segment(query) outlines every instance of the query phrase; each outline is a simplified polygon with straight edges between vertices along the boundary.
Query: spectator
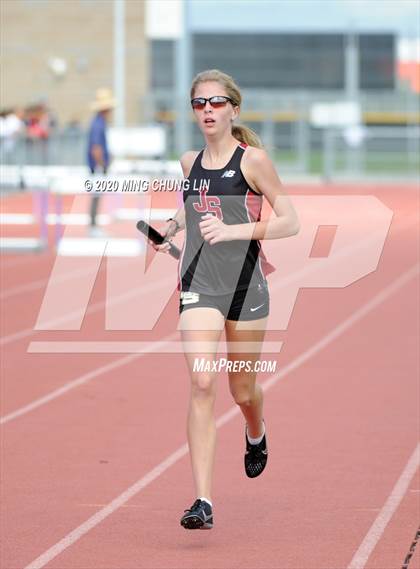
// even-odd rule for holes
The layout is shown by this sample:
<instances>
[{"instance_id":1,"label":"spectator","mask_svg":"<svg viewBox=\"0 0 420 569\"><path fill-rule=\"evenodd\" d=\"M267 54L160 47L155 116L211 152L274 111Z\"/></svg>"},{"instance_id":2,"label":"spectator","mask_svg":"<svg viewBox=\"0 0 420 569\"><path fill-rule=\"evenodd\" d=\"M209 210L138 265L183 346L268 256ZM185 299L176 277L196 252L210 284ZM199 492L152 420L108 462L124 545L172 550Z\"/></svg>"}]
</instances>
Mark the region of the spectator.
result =
<instances>
[{"instance_id":1,"label":"spectator","mask_svg":"<svg viewBox=\"0 0 420 569\"><path fill-rule=\"evenodd\" d=\"M24 114L22 109L18 108L11 110L5 110L0 113L0 141L2 153L2 160L7 161L7 158L14 152L18 138L23 134L24 134L25 126L23 119Z\"/></svg>"},{"instance_id":2,"label":"spectator","mask_svg":"<svg viewBox=\"0 0 420 569\"><path fill-rule=\"evenodd\" d=\"M112 110L116 107L116 102L111 91L105 88L97 89L95 101L91 105L91 109L95 114L91 122L88 133L88 142L87 157L88 165L92 174L97 173L106 174L108 170L110 162L106 132L107 124L110 120ZM90 235L96 237L104 234L97 226L96 219L99 203L100 195L93 195L90 208Z\"/></svg>"},{"instance_id":3,"label":"spectator","mask_svg":"<svg viewBox=\"0 0 420 569\"><path fill-rule=\"evenodd\" d=\"M48 111L43 103L37 103L29 106L26 110L26 162L32 164L48 164L49 160L49 145L48 143L51 132L51 126Z\"/></svg>"}]
</instances>

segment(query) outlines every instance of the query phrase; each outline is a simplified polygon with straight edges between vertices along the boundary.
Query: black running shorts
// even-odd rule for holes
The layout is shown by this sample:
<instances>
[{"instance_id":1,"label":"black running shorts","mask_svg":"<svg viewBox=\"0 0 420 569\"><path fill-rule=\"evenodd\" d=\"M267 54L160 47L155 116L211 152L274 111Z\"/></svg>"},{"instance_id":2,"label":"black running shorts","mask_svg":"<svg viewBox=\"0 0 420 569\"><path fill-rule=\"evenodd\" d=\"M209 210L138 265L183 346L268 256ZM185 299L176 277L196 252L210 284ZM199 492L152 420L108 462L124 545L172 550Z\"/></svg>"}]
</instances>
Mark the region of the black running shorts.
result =
<instances>
[{"instance_id":1,"label":"black running shorts","mask_svg":"<svg viewBox=\"0 0 420 569\"><path fill-rule=\"evenodd\" d=\"M200 307L209 307L218 309L227 320L240 321L247 321L258 320L268 316L269 312L269 294L267 284L259 284L258 286L247 289L237 291L233 294L219 295L208 295L191 291L187 292L181 292L180 296L179 311L181 313L185 310Z\"/></svg>"}]
</instances>

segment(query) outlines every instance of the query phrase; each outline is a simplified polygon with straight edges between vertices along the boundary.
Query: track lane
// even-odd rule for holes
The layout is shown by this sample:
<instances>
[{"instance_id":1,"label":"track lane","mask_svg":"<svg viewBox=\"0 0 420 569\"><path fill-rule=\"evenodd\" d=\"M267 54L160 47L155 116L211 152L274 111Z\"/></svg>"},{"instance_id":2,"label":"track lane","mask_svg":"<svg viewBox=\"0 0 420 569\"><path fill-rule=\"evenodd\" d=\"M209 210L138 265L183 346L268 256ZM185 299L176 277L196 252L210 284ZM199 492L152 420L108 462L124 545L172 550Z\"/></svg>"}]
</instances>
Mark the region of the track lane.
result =
<instances>
[{"instance_id":1,"label":"track lane","mask_svg":"<svg viewBox=\"0 0 420 569\"><path fill-rule=\"evenodd\" d=\"M247 567L246 563L251 560L258 562L262 562L266 559L261 556L261 551L270 552L274 555L281 555L281 559L288 563L287 559L290 558L291 567L293 568L296 560L296 555L299 555L297 542L301 546L302 533L296 530L308 529L303 533L305 540L310 533L315 531L315 538L322 542L326 534L322 535L322 529L326 527L330 527L327 522L327 518L332 518L341 520L345 519L337 505L337 501L332 501L333 505L329 508L323 505L318 501L311 503L312 492L309 491L314 490L312 478L308 481L309 486L304 492L302 497L299 493L301 479L297 476L297 472L306 467L305 457L296 450L300 448L304 451L308 448L306 443L308 424L310 424L311 431L314 423L310 422L311 416L311 407L303 408L305 420L304 424L300 425L302 414L302 407L296 399L296 395L306 396L306 390L310 384L305 380L306 376L302 379L299 371L292 372L294 382L290 382L291 388L290 399L278 399L273 400L274 406L270 408L270 417L277 417L282 412L285 419L280 423L273 418L273 432L279 433L280 439L283 433L298 435L295 437L291 436L280 440L283 444L277 448L277 452L282 461L281 466L273 464L273 469L276 474L276 480L270 482L271 486L273 490L269 496L270 500L267 500L267 487L269 487L265 482L258 486L253 485L255 488L252 493L252 499L249 503L243 497L239 495L239 487L245 494L249 493L249 483L245 486L236 487L238 468L242 468L241 461L242 457L240 452L232 458L234 461L234 470L230 470L231 474L228 479L234 481L235 490L235 494L232 495L232 486L231 481L226 484L219 483L218 492L218 502L220 499L217 515L219 519L218 524L222 524L229 519L230 524L224 526L226 529L225 533L227 539L232 533L234 540L225 539L216 543L214 538L211 534L206 538L212 544L211 554L217 557L220 552L220 563L222 563L225 555L232 560L232 566L238 566ZM201 563L201 566L206 566L206 560L205 551L208 543L204 541L204 537L195 536L194 540L198 537L200 540L197 545L196 541L192 541L189 536L181 533L181 535L175 531L172 534L170 531L162 533L162 515L167 509L167 504L174 501L173 494L174 480L180 481L176 486L178 487L190 478L188 461L185 459L175 465L171 471L171 476L163 476L156 482L157 486L143 491L141 496L141 500L133 499L133 503L128 503L126 509L124 507L79 542L72 548L62 554L55 561L51 563L51 566L56 566L61 568L66 566L66 562L71 569L75 569L74 562L79 563L83 563L87 562L87 566L94 562L93 567L98 567L94 563L99 563L103 553L102 549L104 544L106 545L106 555L115 562L115 567L121 568L123 563L124 569L130 567L133 562L135 567L143 566L140 564L152 561L156 567L168 567L167 562L169 557L165 558L163 550L166 548L171 556L170 559L179 551L184 567L184 562L194 563L197 558ZM368 506L365 502L360 508L356 508L356 512L350 521L356 522L357 527L349 526L349 532L354 532L351 554L353 554L360 543L363 536L363 531L367 531L374 518L374 511L378 511L384 502L380 503L380 498L386 497L387 493L393 485L392 476L395 475L394 483L398 475L398 467L403 467L404 460L403 451L409 453L408 444L401 449L401 455L396 455L395 448L402 448L401 440L407 432L410 432L413 427L412 419L413 415L413 410L412 406L405 406L404 410L405 416L401 410L404 406L405 402L405 394L396 393L394 384L397 370L401 373L401 363L398 358L390 363L387 358L389 354L385 353L386 357L383 362L384 366L379 368L379 371L383 371L381 378L381 382L371 384L372 376L378 372L378 367L374 365L371 369L367 369L362 375L364 383L364 396L368 402L373 403L374 413L370 416L367 412L367 410L363 410L362 417L365 412L366 414L365 418L367 426L376 420L378 427L378 432L369 432L369 436L367 442L362 438L357 439L357 444L350 445L352 461L346 462L341 453L331 450L330 454L326 451L324 452L322 442L326 440L334 431L335 426L340 417L333 417L336 422L331 420L329 429L324 427L318 435L318 439L314 433L315 440L319 441L317 446L323 453L322 458L323 460L331 458L339 461L343 460L343 475L346 483L342 488L342 492L351 491L351 484L347 484L345 467L347 466L349 471L349 475L355 474L355 468L353 461L356 462L356 475L362 475L368 473L369 479L373 476L371 470L371 462L367 458L374 458L374 464L378 464L378 468L385 466L387 470L385 474L387 479L382 482L379 479L379 487L375 487L374 496L372 496L372 488L367 484L361 488L363 495L367 500ZM373 362L382 361L384 346L390 347L401 350L399 351L401 358L405 353L414 354L415 347L413 340L416 336L416 328L412 332L406 327L395 328L394 322L398 322L401 315L401 311L405 308L404 314L412 314L413 307L409 305L409 296L404 302L398 303L388 303L381 308L385 311L386 317L382 320L383 326L376 324L371 333L374 340L369 346L369 351L366 352L362 349L366 343L365 337L365 333L359 334L356 338L352 333L351 350L348 349L347 341L343 345L341 341L334 344L334 358L340 362L346 362L346 373L339 373L342 367L340 363L336 364L337 376L340 375L343 380L354 381L354 377L352 373L354 363L351 357L351 353L356 357L362 355L362 362ZM290 360L292 354L297 355L301 349L301 341L316 338L321 330L325 331L331 325L331 321L325 320L320 322L317 316L322 316L325 305L320 300L319 291L312 290L306 290L299 296L298 301L305 310L304 317L297 321L295 319L297 314L302 314L302 312L295 312L293 318L293 324L287 334L287 343L281 356ZM281 533L281 541L279 546L279 532L283 527L284 517L281 518L278 524L273 529L272 524L266 524L265 518L258 518L260 523L259 527L264 528L264 542L259 541L254 544L249 544L249 536L255 528L255 524L250 529L249 522L249 517L245 515L240 519L245 524L240 528L237 527L237 514L243 510L244 506L252 506L252 510L246 510L245 514L250 514L255 515L255 504L258 499L262 500L261 505L273 505L273 495L276 499L279 492L279 487L283 489L282 482L285 482L285 490L290 490L285 499L288 499L286 511L288 515L286 521L289 528L293 522L295 531L285 534ZM410 260L410 251L415 252L414 242L407 239L402 242L399 239L397 243L389 242L392 246L393 254L387 258L387 248L381 261L380 270L374 274L369 276L368 282L377 290L377 285L387 281L388 277L395 277L395 272L403 272L402 265L406 264ZM361 301L366 298L366 293L373 291L368 284L368 288L360 288L360 285L367 285L367 280L363 283L356 283L353 287L353 293L350 298L346 295L346 301L350 303L346 306L339 307L336 301L342 299L343 290L331 290L327 291L329 302L329 310L333 311L338 322L343 313L351 311L355 307L360 306ZM377 444L372 444L376 441L376 437L382 435L382 431L379 427L381 422L385 416L389 417L392 412L388 406L388 398L395 403L395 408L399 411L400 415L392 415L398 424L398 429L396 433L388 432L383 442L391 446L392 450L391 457L388 452L383 452L379 461L373 455L381 450ZM224 427L223 435L223 439L231 443L225 449L223 456L224 464L230 466L230 458L233 448L237 448L238 434L238 427L235 428L230 435L226 434L231 431L229 424ZM312 368L311 364L308 369L306 363L303 369L311 379L317 381L322 380L322 372L330 369L331 362L328 360L319 366L318 360ZM73 471L73 475L72 479L82 480L84 482L82 471L82 467L89 463L89 451L91 454L94 450L85 449L86 453L80 458L82 462L78 465L81 471ZM331 481L327 478L322 478L319 482L319 486L315 486L315 490L319 490L317 496L322 495L327 495L330 500L330 487L326 484ZM103 504L106 500L103 499L103 491L99 488L97 488L99 495L96 504L92 501L80 504L80 508L88 509L92 508L96 511L99 504ZM44 428L45 437L34 438L38 445L32 448L42 448L47 442L49 445L51 438L51 429ZM191 498L188 490L190 486L187 482L181 490L179 502L183 504L183 507L190 503ZM312 503L313 509L308 512L308 525L305 520L303 528L302 527L301 517L295 515L293 508L297 507L300 515L302 510L299 505L309 509ZM57 441L55 445L59 445L58 441L66 431L68 425L66 421L60 422L60 415L52 415L56 417L56 423L61 433L61 437L59 432L56 437ZM58 507L53 511L50 519L55 519L55 514L58 518L58 523L61 523L60 528L65 530L70 525L66 519L62 524L60 517L64 513ZM41 475L39 479L41 490L43 494L44 501L50 498L50 486L46 483ZM20 437L18 437L16 446L10 447L12 456L19 448L20 441L25 439L25 433L27 429L23 429L23 423L19 430ZM246 559L238 558L237 556L233 556L233 552L237 553L242 551L244 542L248 544L251 551ZM26 527L27 521L25 514L22 518L23 529L26 534L22 534L21 537L31 536L33 532L33 526ZM29 487L24 485L29 483L24 481L21 488L26 488L26 498L32 499L32 494L37 492L37 486ZM144 518L140 515L139 517L139 512L146 512L151 518L154 523L151 528L145 527ZM46 482L52 483L53 490L56 491L55 499L59 505L61 499L60 488L56 488L53 481L49 480L49 473L46 477ZM401 347L397 346L395 342L394 333L399 333L402 338L408 338L408 342ZM311 472L324 473L324 465L319 463L312 459L311 463L314 467ZM304 554L310 553L310 544L316 551L317 543L316 539L304 544ZM367 457L363 451L362 455L362 460L357 460L361 451L371 444L372 453L372 457ZM37 429L38 420L35 420L35 415L27 422L30 417L29 414L25 420L25 425L29 425ZM281 477L282 469L287 467L289 463L291 468L287 472L291 479L283 481ZM64 455L63 460L68 469L65 468L60 471L64 475L63 480L65 485L69 484L65 479L66 473L72 466L67 463ZM293 335L297 330L302 334L302 329L305 330L305 337L292 341ZM412 370L412 360L408 359L408 361L404 361L403 372ZM226 479L225 472L219 464L218 480L223 481ZM320 531L314 530L313 523L316 523L319 515L323 521L321 525ZM112 440L112 434L107 436L107 431L98 430L105 441ZM71 493L75 491L74 485L69 487L69 500L73 506L74 494ZM174 524L174 528L178 521L179 513L177 509L173 516ZM42 500L38 507L35 503L34 515L36 520L37 512L36 508L39 507L39 511L42 511ZM303 390L297 393L296 388L292 383L297 381L301 386L299 389ZM108 409L112 404L111 402L107 403L108 398L102 402L104 407ZM115 486L109 486L109 495L115 495ZM79 399L82 394L78 392L73 409L77 407ZM229 404L229 398L224 399L223 394L220 401L223 407L223 403ZM62 409L61 405L65 403L70 404L66 397L59 403L59 409ZM118 455L120 460L124 463L127 459L124 454ZM333 532L331 536L337 538L339 544L341 535ZM288 414L288 410L285 405L286 402L290 408L290 412L295 414L292 418ZM307 328L308 320L310 314L310 321L317 324ZM325 385L321 388L321 392L329 394L329 392ZM117 534L120 541L117 545L112 537ZM385 391L381 391L383 379L386 378L385 383L386 387ZM388 362L393 373L388 377L389 369L385 364ZM132 393L134 399L140 395L135 389ZM278 510L283 511L284 503L279 502ZM391 524L398 519L399 510L391 521ZM171 356L171 369L174 361L176 361L177 356ZM159 505L161 502L165 505L156 507L157 495L159 498ZM411 518L404 517L404 523L411 523ZM319 403L320 409L325 403L325 399L321 399ZM14 352L17 356L20 352L21 346L17 345L18 349ZM118 424L118 419L111 418L113 425ZM409 231L410 238L417 234L412 230ZM102 382L97 386L102 393L103 387ZM337 486L341 486L341 478L337 478ZM411 384L405 384L405 388L411 390ZM288 385L287 381L282 384L282 390ZM329 542L324 545L330 545L332 550L334 542ZM360 418L360 414L356 414L354 418L358 421ZM44 416L43 421L49 424L49 419ZM99 442L93 445L93 449L103 443ZM165 415L165 420L170 416L172 411L168 411L168 415ZM129 445L124 447L125 451L130 452L126 450L133 447ZM174 428L179 430L179 423L176 422ZM96 481L100 479L102 473L99 469L99 474ZM313 442L313 438L310 432L309 442ZM357 383L358 390L360 388L360 377ZM149 372L149 368L145 367L141 370ZM28 464L28 471L32 467L30 461ZM175 366L173 371L177 373L178 366ZM83 430L81 430L79 436L83 438ZM137 425L137 435L141 426ZM260 480L254 481L258 484L264 481ZM49 526L49 520L45 519L45 523ZM90 412L94 415L96 411L91 409ZM29 459L31 456L32 446L29 452ZM60 461L60 454L58 454L56 459ZM27 507L30 503L25 503L23 508ZM96 389L92 393L96 398ZM382 394L378 401L378 392ZM167 364L164 369L168 369L170 364ZM91 478L86 486L91 485ZM281 498L285 498L285 493L282 493ZM269 562L274 561L274 557L268 560ZM149 394L143 396L148 400ZM240 436L242 438L241 428L239 428ZM132 473L134 467L129 465ZM395 256L395 251L398 251L398 257ZM113 399L111 394L109 394L110 401ZM410 541L411 537L407 535L407 540ZM127 373L129 377L131 373L128 369ZM78 519L86 519L86 515ZM43 527L41 523L41 531L39 535L41 535ZM379 547L385 542L380 541ZM391 330L390 321L394 327ZM181 423L185 417L180 417ZM409 441L403 440L403 445ZM298 323L299 328L293 326ZM124 380L128 377L124 373ZM68 438L68 445L72 444ZM17 538L15 544L20 542ZM271 399L271 393L267 400ZM277 444L273 440L272 445ZM390 450L387 446L384 450ZM403 505L407 497L405 495ZM401 526L398 526L401 534ZM94 540L100 539L99 543ZM402 401L400 395L404 396ZM39 473L34 472L37 477ZM186 497L184 501L180 498ZM114 392L114 401L115 403L115 391ZM298 417L295 422L295 415ZM306 309L311 309L309 313ZM231 424L236 422L236 418ZM52 420L50 424L55 424ZM83 466L84 458L86 462ZM321 509L325 507L325 512ZM361 521L363 524L363 529L361 526ZM48 408L48 413L50 412L50 408ZM95 426L92 432L95 432ZM106 463L100 463L104 466ZM359 467L362 467L359 473ZM376 477L373 478L376 483ZM384 534L384 540L387 538ZM169 421L170 425L174 424ZM198 549L198 558L197 555L197 547ZM150 567L149 564L144 566ZM296 421L300 419L300 423ZM131 431L135 433L135 429ZM92 440L92 444L96 441ZM113 477L111 481L115 481ZM223 493L223 489L227 490ZM121 521L121 525L117 524ZM183 364L180 364L181 369ZM40 469L43 466L39 465ZM81 476L78 479L77 475ZM64 535L61 532L60 536ZM326 547L325 552L328 552ZM336 553L332 552L333 556ZM248 483L250 481L244 480ZM236 494L238 490L238 497ZM287 546L284 547L285 542ZM220 565L224 568L226 566ZM297 373L298 377L295 377ZM178 473L180 468L180 474ZM116 390L117 388L114 384ZM141 546L141 551L139 545Z\"/></svg>"},{"instance_id":2,"label":"track lane","mask_svg":"<svg viewBox=\"0 0 420 569\"><path fill-rule=\"evenodd\" d=\"M378 369L377 355L373 349L382 350L383 339L378 333L360 360L352 359L352 354L360 354L359 336L362 329L371 328L367 333L377 331L378 319L386 321L390 304L395 305L395 297L393 303L386 302L374 312L352 327L334 345L340 344L349 356L346 372L332 382L330 376L321 372L332 368L332 359L336 362L337 369L341 369L339 353L328 350L322 351L292 373L286 382L275 388L267 397L267 414L273 423L272 432L279 434L279 439L273 439L273 444L278 460L274 459L272 470L265 483L262 478L256 482L262 493L257 493L249 503L242 496L238 502L242 485L237 487L236 473L241 462L241 449L231 458L237 462L228 480L235 480L235 499L232 500L232 486L230 482L225 486L225 494L220 487L221 481L227 478L220 470L216 477L219 481L217 489L221 529L231 527L233 522L228 515L237 515L244 508L242 520L243 531L250 531L250 522L254 528L255 524L251 520L249 508L255 509L256 500L261 500L262 508L273 503L273 496L277 499L281 488L278 510L267 527L262 518L258 518L264 531L263 549L268 555L261 557L261 533L258 540L259 544L252 556L240 557L240 542L234 539L231 543L231 555L225 549L211 548L211 566L208 562L208 552L193 558L192 568L198 560L203 567L227 567L239 559L243 567L276 567L273 555L278 555L279 547L274 547L274 539L278 540L284 506L282 500L289 504L287 534L281 548L282 558L290 564L284 567L318 567L321 559L332 564L325 567L336 567L335 555L343 562L344 553L349 555L355 550L363 530L363 524L368 525L372 515L371 510L354 512L355 501L354 488L362 493L356 504L362 508L382 505L380 501L402 461L402 450L407 451L407 440L401 445L401 435L412 431L413 425L408 419L414 404L411 396L413 385L408 383L405 389L396 394L392 375L384 384L384 378L394 362L398 362L404 348L410 354L411 346L402 345L395 351L389 351ZM104 566L105 554L107 559L115 557L114 544L110 543L111 551L108 551L108 536L111 526L113 532L122 532L125 540L124 529L128 530L123 522L118 530L111 524L121 522L121 516L132 515L127 507L123 514L119 511L75 546L64 553L52 563L51 567L93 567ZM185 408L187 397L187 381L183 386L182 393L169 393L168 399L159 398L158 383L148 383L146 402L155 401L169 406L165 413L160 407L154 426L155 436L145 449L145 457L155 456L150 444L158 443L160 452L163 446L157 441L166 441L168 433L176 432L179 438L180 426L184 421L184 408L179 414L179 407L173 408L173 400L182 401ZM93 494L89 494L92 479L89 475L89 484L83 483L84 489L74 489L71 479L84 480L82 473L71 471L71 475L66 477L63 470L53 486L55 492L63 492L65 496L73 494L73 499L80 500L79 504L93 504L104 503L101 489L96 485ZM71 397L64 399L56 405L46 408L36 422L34 413L30 422L36 431L41 426L45 436L38 432L39 442L44 440L50 424L66 425L71 409L79 409L69 401L78 394L74 393ZM139 524L142 534L142 559L148 559L149 566L138 558L137 546L131 541L131 553L134 563L122 566L150 567L150 555L153 550L153 567L164 567L166 548L154 549L156 542L143 519ZM48 436L48 445L56 449L57 468L64 466L71 467L62 452L68 453L73 440L80 440L72 425L72 433L63 449L57 448L63 444L63 432L55 434L56 443ZM103 400L101 405L108 409L106 417L113 421L109 413L117 391L118 378L114 377L101 386L100 392L94 389L95 397L105 395L109 403ZM92 413L92 424L100 439L90 441L82 455L86 453L85 460L101 445L113 438L105 433L102 419L100 425L96 424L97 413ZM172 494L174 476L171 482L165 477L165 493L158 489L151 491L150 502L146 500L145 507L153 512L152 502L160 499L167 505L175 500ZM394 326L403 326L407 331L407 312L414 287L412 282L409 295L405 287L398 295L399 321ZM341 526L344 523L347 530L348 550L329 551L333 543L343 539ZM396 432L388 422L389 405L398 411L400 430ZM232 436L242 439L242 420L238 429L236 419L223 428L223 432L232 430ZM296 530L307 537L302 556L296 550ZM296 317L296 330L302 330L301 319L307 319L306 307L303 302ZM177 489L188 476L189 465L186 459L175 468L182 467L183 474L178 478ZM386 475L382 472L374 476L375 484L372 488L372 475L387 459L388 465ZM230 470L228 455L236 445L226 447L223 459L225 469ZM220 400L221 405L229 408L229 398L225 385ZM132 447L132 436L128 438L123 450L126 454ZM64 508L67 514L74 522L75 508ZM141 393L137 391L137 398L126 392L129 398L144 403ZM76 424L86 425L86 416L83 422L77 414L73 417ZM64 511L59 512L57 503L57 510L49 514L63 519ZM95 551L94 560L82 546L86 539L89 552ZM152 524L151 533L162 532L161 527ZM389 446L394 437L395 443L391 445L395 456L390 460ZM227 555L227 565L221 565L221 552ZM377 389L380 385L384 396L378 402ZM320 539L324 539L321 549L313 550ZM340 495L332 497L328 494L337 488ZM291 343L299 342L299 336L292 336ZM179 531L175 520L171 532ZM83 457L79 455L79 468L83 466ZM14 470L25 472L24 464ZM15 424L25 425L29 417ZM407 362L408 368L414 364L408 357ZM139 424L130 430L139 432ZM326 449L324 440L329 440L330 446ZM45 471L39 478L45 483ZM38 506L34 505L35 509L42 508L43 499ZM123 560L130 554L124 549ZM67 497L61 504L69 506ZM387 423L385 435L383 424L384 419ZM171 382L171 386L179 386L179 382ZM337 524L337 516L345 522ZM259 557L260 565L252 565ZM142 383L138 383L136 388L141 390ZM283 472L287 476L284 480L280 477ZM157 521L154 512L150 519ZM114 566L121 567L122 559ZM169 543L174 543L172 538L168 535ZM311 564L302 565L303 559ZM150 417L150 404L146 416ZM117 481L118 476L112 476L112 480ZM128 463L127 470L134 467ZM134 415L124 413L128 418ZM185 536L179 539L193 539ZM102 541L95 541L95 535ZM357 527L352 526L356 519ZM121 459L126 463L128 457ZM365 479L368 472L370 480ZM369 369L371 360L374 365ZM302 507L306 512L302 516ZM118 546L119 555L122 549ZM325 543L325 535L329 536ZM183 551L181 546L179 556ZM166 528L163 533L167 536ZM94 381L90 387L94 388Z\"/></svg>"}]
</instances>

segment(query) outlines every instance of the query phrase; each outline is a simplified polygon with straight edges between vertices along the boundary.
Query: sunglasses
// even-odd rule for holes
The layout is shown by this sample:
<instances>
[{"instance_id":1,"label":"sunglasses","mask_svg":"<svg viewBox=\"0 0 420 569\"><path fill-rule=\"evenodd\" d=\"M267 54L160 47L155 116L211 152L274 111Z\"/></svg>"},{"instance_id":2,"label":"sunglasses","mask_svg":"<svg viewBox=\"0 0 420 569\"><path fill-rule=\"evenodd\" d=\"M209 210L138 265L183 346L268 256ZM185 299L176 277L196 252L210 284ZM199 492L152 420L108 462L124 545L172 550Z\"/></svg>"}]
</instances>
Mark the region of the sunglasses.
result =
<instances>
[{"instance_id":1,"label":"sunglasses","mask_svg":"<svg viewBox=\"0 0 420 569\"><path fill-rule=\"evenodd\" d=\"M203 97L193 98L191 101L192 108L195 109L201 110L205 108L207 101L214 108L220 108L225 106L230 101L233 105L233 101L228 97L224 96L213 96L207 99Z\"/></svg>"}]
</instances>

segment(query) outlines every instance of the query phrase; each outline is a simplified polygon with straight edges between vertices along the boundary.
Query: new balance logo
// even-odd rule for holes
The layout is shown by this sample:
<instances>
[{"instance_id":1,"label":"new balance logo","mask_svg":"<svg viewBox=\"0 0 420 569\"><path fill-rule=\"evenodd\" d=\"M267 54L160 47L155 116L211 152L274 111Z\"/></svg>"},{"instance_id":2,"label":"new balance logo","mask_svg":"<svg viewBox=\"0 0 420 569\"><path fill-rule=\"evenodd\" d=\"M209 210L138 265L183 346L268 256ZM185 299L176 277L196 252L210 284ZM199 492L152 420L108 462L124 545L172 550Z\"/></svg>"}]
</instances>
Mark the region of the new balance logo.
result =
<instances>
[{"instance_id":1,"label":"new balance logo","mask_svg":"<svg viewBox=\"0 0 420 569\"><path fill-rule=\"evenodd\" d=\"M234 176L236 172L237 171L231 170L226 170L222 175L221 177L223 178L224 177L229 178Z\"/></svg>"}]
</instances>

